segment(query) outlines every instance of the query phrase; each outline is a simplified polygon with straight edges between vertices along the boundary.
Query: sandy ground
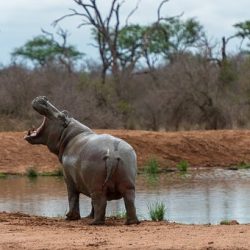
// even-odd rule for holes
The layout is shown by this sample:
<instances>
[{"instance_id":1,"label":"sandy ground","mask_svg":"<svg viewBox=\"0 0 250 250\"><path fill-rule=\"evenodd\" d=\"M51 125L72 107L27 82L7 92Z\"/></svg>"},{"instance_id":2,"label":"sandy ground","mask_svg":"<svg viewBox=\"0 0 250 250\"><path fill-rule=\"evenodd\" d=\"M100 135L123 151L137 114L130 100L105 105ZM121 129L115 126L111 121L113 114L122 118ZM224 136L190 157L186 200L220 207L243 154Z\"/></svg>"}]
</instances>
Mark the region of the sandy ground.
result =
<instances>
[{"instance_id":1,"label":"sandy ground","mask_svg":"<svg viewBox=\"0 0 250 250\"><path fill-rule=\"evenodd\" d=\"M106 225L97 227L88 225L88 219L83 219L79 221L66 221L62 218L52 218L38 217L20 214L0 212L0 249L119 249L250 249L250 225L185 225L163 222L148 222L144 221L140 224L135 226L125 226L121 220L108 218ZM175 167L179 161L184 159L188 161L192 167L224 167L250 161L250 131L246 130L240 131L205 131L165 133L161 132L131 131L120 130L106 131L97 130L98 133L109 133L121 137L133 145L137 152L139 167L143 167L148 159L155 157L160 163L162 168ZM57 158L48 152L47 148L42 146L31 146L23 140L23 132L0 133L0 173L24 173L28 167L34 167L41 172L50 172L58 168L59 164Z\"/></svg>"},{"instance_id":2,"label":"sandy ground","mask_svg":"<svg viewBox=\"0 0 250 250\"><path fill-rule=\"evenodd\" d=\"M57 219L40 217L36 217L20 214L12 214L0 213L0 249L95 249L169 249L229 249L250 249L250 225L219 225L215 226L205 225L185 225L163 222L147 222L145 221L138 225L134 226L128 226L122 225L122 220L108 219L106 226L88 226L89 219L83 219L79 221L66 221L62 219Z\"/></svg>"}]
</instances>

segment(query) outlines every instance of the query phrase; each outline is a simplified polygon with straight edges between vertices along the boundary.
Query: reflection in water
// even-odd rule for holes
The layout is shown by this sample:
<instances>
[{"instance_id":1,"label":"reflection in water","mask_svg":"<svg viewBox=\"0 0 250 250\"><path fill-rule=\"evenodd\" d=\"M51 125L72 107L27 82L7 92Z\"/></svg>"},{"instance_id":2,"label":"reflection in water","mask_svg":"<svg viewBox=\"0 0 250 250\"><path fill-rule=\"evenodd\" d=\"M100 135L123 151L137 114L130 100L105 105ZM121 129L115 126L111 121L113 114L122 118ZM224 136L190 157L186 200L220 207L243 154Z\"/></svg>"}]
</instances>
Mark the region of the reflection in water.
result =
<instances>
[{"instance_id":1,"label":"reflection in water","mask_svg":"<svg viewBox=\"0 0 250 250\"><path fill-rule=\"evenodd\" d=\"M249 214L250 201L248 193L250 189L250 170L245 170L231 171L218 169L207 171L191 171L184 175L173 173L150 177L143 175L139 175L137 181L136 205L138 214L141 219L149 219L148 210L148 205L158 201L163 201L167 207L166 216L167 220L183 223L191 223L200 224L211 223L215 224L226 219L235 219L241 223L250 223L250 212ZM36 179L30 179L26 177L14 177L12 176L5 179L0 179L0 211L17 211L31 214L49 216L60 216L64 217L68 209L66 187L63 178L47 177L39 177ZM108 202L107 215L114 215L124 211L123 200ZM82 195L80 207L82 216L88 215L90 211L90 199Z\"/></svg>"}]
</instances>

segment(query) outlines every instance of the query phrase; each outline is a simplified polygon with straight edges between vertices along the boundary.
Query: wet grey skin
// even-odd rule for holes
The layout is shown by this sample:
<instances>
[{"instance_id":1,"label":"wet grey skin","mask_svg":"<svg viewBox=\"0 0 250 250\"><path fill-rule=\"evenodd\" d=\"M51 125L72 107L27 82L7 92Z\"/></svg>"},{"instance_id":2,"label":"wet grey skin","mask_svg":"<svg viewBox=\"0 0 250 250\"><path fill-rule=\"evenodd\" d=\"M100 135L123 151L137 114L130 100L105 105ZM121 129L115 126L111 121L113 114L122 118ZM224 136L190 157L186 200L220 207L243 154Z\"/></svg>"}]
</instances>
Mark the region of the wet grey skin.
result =
<instances>
[{"instance_id":1,"label":"wet grey skin","mask_svg":"<svg viewBox=\"0 0 250 250\"><path fill-rule=\"evenodd\" d=\"M47 98L43 96L38 96L32 102L32 107L45 118L39 128L30 130L25 137L25 140L32 144L41 144L46 145L51 152L57 155L63 167L64 177L67 186L69 206L69 211L66 215L68 220L75 220L80 219L79 196L81 193L91 198L92 209L88 217L93 218L92 225L100 225L105 223L105 213L107 201L124 198L127 217L126 224L139 224L136 214L135 202L135 183L137 168L136 154L134 150L128 143L123 140L107 134L97 134L89 128L73 118L69 117L66 111L59 111L56 107L51 104Z\"/></svg>"}]
</instances>

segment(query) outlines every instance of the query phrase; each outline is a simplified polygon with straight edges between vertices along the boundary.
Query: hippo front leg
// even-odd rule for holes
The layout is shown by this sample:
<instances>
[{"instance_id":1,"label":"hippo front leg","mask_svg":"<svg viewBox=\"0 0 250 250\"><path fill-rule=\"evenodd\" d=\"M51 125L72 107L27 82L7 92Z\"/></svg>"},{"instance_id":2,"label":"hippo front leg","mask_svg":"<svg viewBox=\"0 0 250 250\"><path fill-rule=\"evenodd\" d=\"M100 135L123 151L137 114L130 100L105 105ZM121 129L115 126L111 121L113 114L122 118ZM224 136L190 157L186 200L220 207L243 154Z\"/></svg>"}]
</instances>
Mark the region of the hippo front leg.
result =
<instances>
[{"instance_id":1,"label":"hippo front leg","mask_svg":"<svg viewBox=\"0 0 250 250\"><path fill-rule=\"evenodd\" d=\"M76 220L80 219L79 201L79 192L76 191L72 186L68 185L67 186L68 196L69 208L69 212L66 214L67 220Z\"/></svg>"},{"instance_id":2,"label":"hippo front leg","mask_svg":"<svg viewBox=\"0 0 250 250\"><path fill-rule=\"evenodd\" d=\"M90 214L85 217L86 218L94 219L94 209L92 201L91 203L91 210Z\"/></svg>"}]
</instances>

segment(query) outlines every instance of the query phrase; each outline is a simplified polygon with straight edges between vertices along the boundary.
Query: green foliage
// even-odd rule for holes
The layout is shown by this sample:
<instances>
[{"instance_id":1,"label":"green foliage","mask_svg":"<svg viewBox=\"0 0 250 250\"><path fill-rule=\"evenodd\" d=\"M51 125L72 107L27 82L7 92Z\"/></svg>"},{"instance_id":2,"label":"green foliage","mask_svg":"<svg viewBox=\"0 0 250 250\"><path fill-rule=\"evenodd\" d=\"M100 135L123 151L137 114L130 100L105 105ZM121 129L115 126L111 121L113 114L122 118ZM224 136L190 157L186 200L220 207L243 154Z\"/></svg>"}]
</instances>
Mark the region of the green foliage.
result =
<instances>
[{"instance_id":1,"label":"green foliage","mask_svg":"<svg viewBox=\"0 0 250 250\"><path fill-rule=\"evenodd\" d=\"M62 46L58 44L55 40L44 35L39 35L28 41L22 46L16 49L11 53L14 58L19 57L30 60L33 62L42 66L49 62L58 62L61 60L69 59L73 61L77 60L82 57L83 54L78 51L74 46L65 46L67 45Z\"/></svg>"},{"instance_id":2,"label":"green foliage","mask_svg":"<svg viewBox=\"0 0 250 250\"><path fill-rule=\"evenodd\" d=\"M159 173L159 169L160 169L158 161L154 158L153 158L149 159L149 160L144 169L145 173L149 174L150 175L154 175L158 173Z\"/></svg>"},{"instance_id":3,"label":"green foliage","mask_svg":"<svg viewBox=\"0 0 250 250\"><path fill-rule=\"evenodd\" d=\"M19 56L25 58L23 59L28 59L32 61L37 61L40 65L44 65L46 61L47 61L54 55L55 51L54 45L52 41L44 36L45 35L40 35L30 40L22 47L15 49L13 53L12 52L12 56L16 57Z\"/></svg>"},{"instance_id":4,"label":"green foliage","mask_svg":"<svg viewBox=\"0 0 250 250\"><path fill-rule=\"evenodd\" d=\"M250 163L244 162L244 161L240 163L237 167L241 169L250 169Z\"/></svg>"},{"instance_id":5,"label":"green foliage","mask_svg":"<svg viewBox=\"0 0 250 250\"><path fill-rule=\"evenodd\" d=\"M220 223L220 225L230 225L230 220L222 220Z\"/></svg>"},{"instance_id":6,"label":"green foliage","mask_svg":"<svg viewBox=\"0 0 250 250\"><path fill-rule=\"evenodd\" d=\"M2 173L0 173L0 178L6 178L8 176L6 174Z\"/></svg>"},{"instance_id":7,"label":"green foliage","mask_svg":"<svg viewBox=\"0 0 250 250\"><path fill-rule=\"evenodd\" d=\"M125 67L129 61L129 63L136 63L141 57L162 56L169 58L173 53L182 52L193 46L200 39L203 34L203 28L199 22L193 18L183 21L178 17L173 18L167 18L158 23L154 23L146 26L135 24L123 26L118 32L117 49L121 66ZM101 38L98 34L96 30L93 30L93 36L96 42ZM107 45L104 51L107 54L111 54Z\"/></svg>"},{"instance_id":8,"label":"green foliage","mask_svg":"<svg viewBox=\"0 0 250 250\"><path fill-rule=\"evenodd\" d=\"M154 221L160 221L164 220L165 215L166 211L166 207L164 203L162 202L156 201L158 202L152 203L154 204L149 204L148 207L150 218Z\"/></svg>"},{"instance_id":9,"label":"green foliage","mask_svg":"<svg viewBox=\"0 0 250 250\"><path fill-rule=\"evenodd\" d=\"M222 220L220 223L220 225L237 225L240 223L236 220Z\"/></svg>"},{"instance_id":10,"label":"green foliage","mask_svg":"<svg viewBox=\"0 0 250 250\"><path fill-rule=\"evenodd\" d=\"M178 162L176 166L179 171L186 172L189 166L189 163L185 160L180 161L179 164Z\"/></svg>"},{"instance_id":11,"label":"green foliage","mask_svg":"<svg viewBox=\"0 0 250 250\"><path fill-rule=\"evenodd\" d=\"M117 218L118 219L125 219L127 216L127 214L125 210L121 211L120 211L113 215L113 217Z\"/></svg>"},{"instance_id":12,"label":"green foliage","mask_svg":"<svg viewBox=\"0 0 250 250\"><path fill-rule=\"evenodd\" d=\"M58 169L52 172L46 172L41 174L41 176L51 176L62 177L63 175L63 170L60 168L58 168Z\"/></svg>"},{"instance_id":13,"label":"green foliage","mask_svg":"<svg viewBox=\"0 0 250 250\"><path fill-rule=\"evenodd\" d=\"M250 39L250 20L245 20L247 21L237 23L233 25L236 29L237 31L235 35L239 37L244 38L249 37Z\"/></svg>"},{"instance_id":14,"label":"green foliage","mask_svg":"<svg viewBox=\"0 0 250 250\"><path fill-rule=\"evenodd\" d=\"M27 169L26 174L29 178L36 178L38 176L38 172L32 167L31 167Z\"/></svg>"},{"instance_id":15,"label":"green foliage","mask_svg":"<svg viewBox=\"0 0 250 250\"><path fill-rule=\"evenodd\" d=\"M162 54L167 57L171 56L171 54L183 51L193 46L201 37L203 33L203 28L198 21L192 18L183 21L179 18L173 18L167 19L158 24L154 24L150 26L145 30L147 39L146 41L148 45L149 52L155 54Z\"/></svg>"},{"instance_id":16,"label":"green foliage","mask_svg":"<svg viewBox=\"0 0 250 250\"><path fill-rule=\"evenodd\" d=\"M132 57L136 57L141 55L141 51L143 42L143 35L145 31L145 27L138 25L131 25L123 27L119 32L118 37L118 44L119 48L122 52L122 56L124 60L125 61Z\"/></svg>"}]
</instances>

